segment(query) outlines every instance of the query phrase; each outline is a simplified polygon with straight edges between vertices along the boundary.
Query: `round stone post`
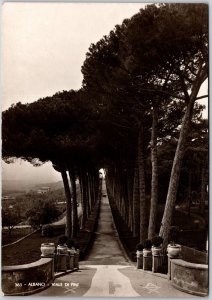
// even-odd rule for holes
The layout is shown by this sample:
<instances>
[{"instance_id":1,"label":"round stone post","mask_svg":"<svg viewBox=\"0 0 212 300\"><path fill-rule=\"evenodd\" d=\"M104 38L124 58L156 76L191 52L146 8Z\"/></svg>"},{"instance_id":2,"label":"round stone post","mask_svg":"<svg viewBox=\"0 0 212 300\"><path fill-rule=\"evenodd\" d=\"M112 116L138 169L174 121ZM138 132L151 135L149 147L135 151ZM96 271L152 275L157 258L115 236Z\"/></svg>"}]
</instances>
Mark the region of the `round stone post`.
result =
<instances>
[{"instance_id":1,"label":"round stone post","mask_svg":"<svg viewBox=\"0 0 212 300\"><path fill-rule=\"evenodd\" d=\"M54 278L55 264L55 244L53 243L42 243L41 246L40 251L41 249L41 258L52 258L52 278Z\"/></svg>"},{"instance_id":2,"label":"round stone post","mask_svg":"<svg viewBox=\"0 0 212 300\"><path fill-rule=\"evenodd\" d=\"M144 249L143 252L143 270L147 270L151 271L152 269L152 254L151 250Z\"/></svg>"},{"instance_id":3,"label":"round stone post","mask_svg":"<svg viewBox=\"0 0 212 300\"><path fill-rule=\"evenodd\" d=\"M171 260L174 259L178 259L180 257L181 251L181 245L177 244L169 244L167 248L168 256L168 279L171 280Z\"/></svg>"},{"instance_id":4,"label":"round stone post","mask_svg":"<svg viewBox=\"0 0 212 300\"><path fill-rule=\"evenodd\" d=\"M156 255L158 256L154 255L153 257L152 270L153 273L157 273L159 270L159 268L161 264L161 255Z\"/></svg>"},{"instance_id":5,"label":"round stone post","mask_svg":"<svg viewBox=\"0 0 212 300\"><path fill-rule=\"evenodd\" d=\"M68 260L69 258L68 249L66 245L58 245L57 248L57 260L56 271L59 272L66 272L67 270Z\"/></svg>"},{"instance_id":6,"label":"round stone post","mask_svg":"<svg viewBox=\"0 0 212 300\"><path fill-rule=\"evenodd\" d=\"M79 249L77 249L74 255L74 268L79 269L79 251L80 253Z\"/></svg>"},{"instance_id":7,"label":"round stone post","mask_svg":"<svg viewBox=\"0 0 212 300\"><path fill-rule=\"evenodd\" d=\"M138 251L136 251L137 263L137 269L142 269L143 267L143 251L136 250Z\"/></svg>"}]
</instances>

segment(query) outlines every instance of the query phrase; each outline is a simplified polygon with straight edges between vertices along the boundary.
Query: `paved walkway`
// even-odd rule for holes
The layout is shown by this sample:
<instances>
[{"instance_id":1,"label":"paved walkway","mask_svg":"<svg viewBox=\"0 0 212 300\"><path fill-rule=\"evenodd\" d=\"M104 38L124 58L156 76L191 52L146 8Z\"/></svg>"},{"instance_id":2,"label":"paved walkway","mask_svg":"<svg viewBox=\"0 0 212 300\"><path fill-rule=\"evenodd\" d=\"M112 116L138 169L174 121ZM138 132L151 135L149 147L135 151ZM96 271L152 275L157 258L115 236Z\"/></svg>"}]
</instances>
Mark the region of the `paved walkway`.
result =
<instances>
[{"instance_id":1,"label":"paved walkway","mask_svg":"<svg viewBox=\"0 0 212 300\"><path fill-rule=\"evenodd\" d=\"M149 272L145 272L142 270L137 270L133 265L128 262L119 245L117 236L112 219L112 215L107 196L105 198L106 192L105 184L103 181L103 194L100 211L99 221L96 234L96 238L90 253L86 259L86 260L80 263L80 269L76 272L65 275L55 280L51 287L33 296L62 296L75 297L79 296L90 297L144 297L193 297L190 295L179 291L173 288L165 277L156 276Z\"/></svg>"},{"instance_id":2,"label":"paved walkway","mask_svg":"<svg viewBox=\"0 0 212 300\"><path fill-rule=\"evenodd\" d=\"M96 233L96 238L90 253L81 264L92 265L128 265L128 259L124 258L123 253L119 246L118 240L118 236L115 230L112 218L112 215L107 196L106 195L106 189L104 181L103 183L103 188L102 192L103 196L101 202L100 212L98 225Z\"/></svg>"}]
</instances>

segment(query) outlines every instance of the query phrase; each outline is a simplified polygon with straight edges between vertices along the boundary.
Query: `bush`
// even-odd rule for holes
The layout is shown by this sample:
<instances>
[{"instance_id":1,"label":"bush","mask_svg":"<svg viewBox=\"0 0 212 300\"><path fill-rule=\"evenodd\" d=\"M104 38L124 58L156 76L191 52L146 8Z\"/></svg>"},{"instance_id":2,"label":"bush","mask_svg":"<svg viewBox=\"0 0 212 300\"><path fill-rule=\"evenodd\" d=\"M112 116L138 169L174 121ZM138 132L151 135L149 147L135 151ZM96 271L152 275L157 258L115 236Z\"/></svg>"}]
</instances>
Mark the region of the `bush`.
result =
<instances>
[{"instance_id":1,"label":"bush","mask_svg":"<svg viewBox=\"0 0 212 300\"><path fill-rule=\"evenodd\" d=\"M42 228L42 236L47 237L52 237L54 234L54 228L50 225L44 225Z\"/></svg>"},{"instance_id":2,"label":"bush","mask_svg":"<svg viewBox=\"0 0 212 300\"><path fill-rule=\"evenodd\" d=\"M75 243L75 249L80 249L80 247L78 243Z\"/></svg>"},{"instance_id":3,"label":"bush","mask_svg":"<svg viewBox=\"0 0 212 300\"><path fill-rule=\"evenodd\" d=\"M172 244L174 244L178 242L179 235L179 231L180 231L178 226L171 226L169 230L169 242Z\"/></svg>"},{"instance_id":4,"label":"bush","mask_svg":"<svg viewBox=\"0 0 212 300\"><path fill-rule=\"evenodd\" d=\"M144 249L151 249L152 245L152 241L148 239L144 241L143 244Z\"/></svg>"},{"instance_id":5,"label":"bush","mask_svg":"<svg viewBox=\"0 0 212 300\"><path fill-rule=\"evenodd\" d=\"M69 249L70 247L70 250L73 246L75 249L75 244L73 240L72 239L68 239L66 243Z\"/></svg>"},{"instance_id":6,"label":"bush","mask_svg":"<svg viewBox=\"0 0 212 300\"><path fill-rule=\"evenodd\" d=\"M58 240L58 245L63 245L67 243L68 239L68 237L64 235L63 235L59 237Z\"/></svg>"},{"instance_id":7,"label":"bush","mask_svg":"<svg viewBox=\"0 0 212 300\"><path fill-rule=\"evenodd\" d=\"M163 242L163 238L159 236L154 236L156 237L153 237L151 241L152 241L152 245L155 247L159 247Z\"/></svg>"},{"instance_id":8,"label":"bush","mask_svg":"<svg viewBox=\"0 0 212 300\"><path fill-rule=\"evenodd\" d=\"M12 230L21 220L17 212L12 209L8 209L6 210L2 210L2 226L8 228L8 232L10 236L12 232Z\"/></svg>"},{"instance_id":9,"label":"bush","mask_svg":"<svg viewBox=\"0 0 212 300\"><path fill-rule=\"evenodd\" d=\"M139 251L143 251L144 247L143 244L139 243L138 245L137 243L136 249Z\"/></svg>"},{"instance_id":10,"label":"bush","mask_svg":"<svg viewBox=\"0 0 212 300\"><path fill-rule=\"evenodd\" d=\"M48 202L39 201L35 203L32 203L32 207L26 212L26 215L28 219L29 225L30 225L35 229L40 228L43 226L42 225L51 223L51 222L56 220L60 214L59 210L57 208L54 203Z\"/></svg>"}]
</instances>

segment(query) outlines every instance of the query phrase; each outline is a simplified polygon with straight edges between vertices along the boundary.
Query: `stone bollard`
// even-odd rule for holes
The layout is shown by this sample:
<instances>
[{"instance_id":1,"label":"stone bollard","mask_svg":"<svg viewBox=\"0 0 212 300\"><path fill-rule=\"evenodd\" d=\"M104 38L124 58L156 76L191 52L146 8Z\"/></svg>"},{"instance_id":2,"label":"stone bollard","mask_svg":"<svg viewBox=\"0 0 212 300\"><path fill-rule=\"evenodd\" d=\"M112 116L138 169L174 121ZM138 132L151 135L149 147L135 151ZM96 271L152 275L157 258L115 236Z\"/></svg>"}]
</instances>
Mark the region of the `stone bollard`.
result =
<instances>
[{"instance_id":1,"label":"stone bollard","mask_svg":"<svg viewBox=\"0 0 212 300\"><path fill-rule=\"evenodd\" d=\"M161 265L162 256L161 254L157 256L154 255L152 261L152 272L155 273L159 272Z\"/></svg>"},{"instance_id":2,"label":"stone bollard","mask_svg":"<svg viewBox=\"0 0 212 300\"><path fill-rule=\"evenodd\" d=\"M73 270L74 268L74 254L71 254L70 257L70 269Z\"/></svg>"},{"instance_id":3,"label":"stone bollard","mask_svg":"<svg viewBox=\"0 0 212 300\"><path fill-rule=\"evenodd\" d=\"M151 271L152 269L152 253L150 249L144 249L143 252L143 270L147 270Z\"/></svg>"},{"instance_id":4,"label":"stone bollard","mask_svg":"<svg viewBox=\"0 0 212 300\"><path fill-rule=\"evenodd\" d=\"M136 251L137 263L137 269L143 269L143 251L136 250L138 251Z\"/></svg>"},{"instance_id":5,"label":"stone bollard","mask_svg":"<svg viewBox=\"0 0 212 300\"><path fill-rule=\"evenodd\" d=\"M170 254L167 254L168 258L168 280L171 280L171 260L172 258L168 255Z\"/></svg>"},{"instance_id":6,"label":"stone bollard","mask_svg":"<svg viewBox=\"0 0 212 300\"><path fill-rule=\"evenodd\" d=\"M68 248L69 260L68 258L67 268L71 270L75 269L74 268L74 258L75 250L69 249Z\"/></svg>"},{"instance_id":7,"label":"stone bollard","mask_svg":"<svg viewBox=\"0 0 212 300\"><path fill-rule=\"evenodd\" d=\"M74 256L74 268L79 269L79 255L80 251L81 250L77 249Z\"/></svg>"},{"instance_id":8,"label":"stone bollard","mask_svg":"<svg viewBox=\"0 0 212 300\"><path fill-rule=\"evenodd\" d=\"M57 254L57 262L56 271L59 272L66 272L67 270L67 262L69 258L69 255L67 254Z\"/></svg>"},{"instance_id":9,"label":"stone bollard","mask_svg":"<svg viewBox=\"0 0 212 300\"><path fill-rule=\"evenodd\" d=\"M162 255L161 252L162 248L160 247L152 247L152 272L156 273L157 272L158 272L161 266L162 259Z\"/></svg>"},{"instance_id":10,"label":"stone bollard","mask_svg":"<svg viewBox=\"0 0 212 300\"><path fill-rule=\"evenodd\" d=\"M66 245L58 245L57 248L57 252L56 267L56 271L59 272L66 272L67 270L67 266L69 258L68 249Z\"/></svg>"},{"instance_id":11,"label":"stone bollard","mask_svg":"<svg viewBox=\"0 0 212 300\"><path fill-rule=\"evenodd\" d=\"M180 257L181 251L181 245L177 244L172 244L174 245L169 244L167 248L168 256L168 279L171 280L171 260L174 259L178 259Z\"/></svg>"},{"instance_id":12,"label":"stone bollard","mask_svg":"<svg viewBox=\"0 0 212 300\"><path fill-rule=\"evenodd\" d=\"M52 258L52 278L54 278L55 266L55 244L53 243L42 243L41 246L40 251L41 249L41 258Z\"/></svg>"},{"instance_id":13,"label":"stone bollard","mask_svg":"<svg viewBox=\"0 0 212 300\"><path fill-rule=\"evenodd\" d=\"M55 244L53 243L42 243L40 248L41 252L41 257L52 258L54 257L55 248Z\"/></svg>"}]
</instances>

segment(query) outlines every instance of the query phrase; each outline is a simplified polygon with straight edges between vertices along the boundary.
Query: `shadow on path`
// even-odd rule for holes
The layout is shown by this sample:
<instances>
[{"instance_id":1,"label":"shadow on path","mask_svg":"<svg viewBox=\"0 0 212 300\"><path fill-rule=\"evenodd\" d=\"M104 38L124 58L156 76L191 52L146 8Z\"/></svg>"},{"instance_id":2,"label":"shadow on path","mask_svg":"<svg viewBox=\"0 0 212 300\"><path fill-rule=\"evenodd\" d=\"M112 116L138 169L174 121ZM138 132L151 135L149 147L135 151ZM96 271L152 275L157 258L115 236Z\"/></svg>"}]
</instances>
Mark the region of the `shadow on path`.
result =
<instances>
[{"instance_id":1,"label":"shadow on path","mask_svg":"<svg viewBox=\"0 0 212 300\"><path fill-rule=\"evenodd\" d=\"M92 265L129 265L122 251L119 246L118 240L117 239L117 235L114 226L111 209L109 203L108 198L106 195L106 190L105 181L103 181L103 188L102 193L103 195L100 206L100 212L96 234L96 239L95 237L94 243L89 253L81 264Z\"/></svg>"}]
</instances>

